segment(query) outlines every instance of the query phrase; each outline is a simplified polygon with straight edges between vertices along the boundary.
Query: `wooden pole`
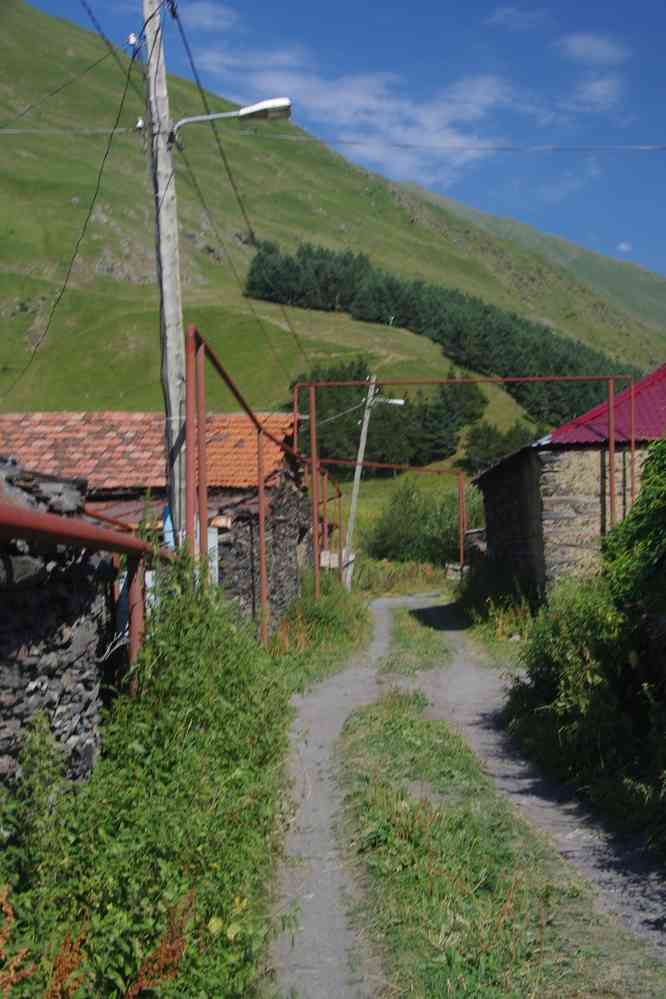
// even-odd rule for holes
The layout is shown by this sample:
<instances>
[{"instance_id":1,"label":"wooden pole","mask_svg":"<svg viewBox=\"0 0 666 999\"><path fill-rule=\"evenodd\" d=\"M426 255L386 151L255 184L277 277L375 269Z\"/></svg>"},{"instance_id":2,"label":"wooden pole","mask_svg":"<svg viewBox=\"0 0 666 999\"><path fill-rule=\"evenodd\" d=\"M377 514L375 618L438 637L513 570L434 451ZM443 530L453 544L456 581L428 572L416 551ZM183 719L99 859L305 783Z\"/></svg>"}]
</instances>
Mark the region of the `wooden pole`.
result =
<instances>
[{"instance_id":1,"label":"wooden pole","mask_svg":"<svg viewBox=\"0 0 666 999\"><path fill-rule=\"evenodd\" d=\"M263 436L261 431L257 431L257 468L259 511L259 554L260 576L260 617L259 628L261 641L265 646L268 642L269 616L270 612L268 590L267 556L266 543L266 504L264 470L263 453Z\"/></svg>"},{"instance_id":2,"label":"wooden pole","mask_svg":"<svg viewBox=\"0 0 666 999\"><path fill-rule=\"evenodd\" d=\"M309 387L309 397L310 448L311 468L311 490L314 575L315 600L320 598L320 548L319 525L319 468L317 446L316 417L316 391L314 387Z\"/></svg>"},{"instance_id":3,"label":"wooden pole","mask_svg":"<svg viewBox=\"0 0 666 999\"><path fill-rule=\"evenodd\" d=\"M134 665L142 648L145 628L144 584L145 564L143 557L130 556L127 561L128 583L128 659L130 667ZM130 679L129 692L132 697L136 696L138 688L138 678L136 674Z\"/></svg>"},{"instance_id":4,"label":"wooden pole","mask_svg":"<svg viewBox=\"0 0 666 999\"><path fill-rule=\"evenodd\" d=\"M185 379L185 353L183 331L176 189L174 171L169 143L171 126L162 30L161 0L143 0L143 12L148 60L146 73L147 89L147 125L149 136L150 165L155 208L157 273L160 293L160 328L162 385L165 407L165 439L167 459L167 481L171 516L178 543L182 542L185 527L186 483L184 463Z\"/></svg>"},{"instance_id":5,"label":"wooden pole","mask_svg":"<svg viewBox=\"0 0 666 999\"><path fill-rule=\"evenodd\" d=\"M196 346L196 378L197 424L198 475L199 545L202 579L203 586L207 586L209 575L208 550L208 477L206 427L205 370L205 344L197 337Z\"/></svg>"},{"instance_id":6,"label":"wooden pole","mask_svg":"<svg viewBox=\"0 0 666 999\"><path fill-rule=\"evenodd\" d=\"M612 378L608 380L608 439L609 473L610 513L610 524L611 528L615 526L616 522L615 461L615 442L614 381Z\"/></svg>"},{"instance_id":7,"label":"wooden pole","mask_svg":"<svg viewBox=\"0 0 666 999\"><path fill-rule=\"evenodd\" d=\"M464 566L464 550L466 513L465 510L465 482L463 473L461 472L458 477L458 510L459 532L459 558L460 570L461 576Z\"/></svg>"},{"instance_id":8,"label":"wooden pole","mask_svg":"<svg viewBox=\"0 0 666 999\"><path fill-rule=\"evenodd\" d=\"M366 398L353 484L352 496L347 530L346 549L351 557L351 553L357 506L363 467L368 430L376 384L376 376L371 376ZM349 561L344 578L344 585L350 592L352 583L353 571L353 561Z\"/></svg>"}]
</instances>

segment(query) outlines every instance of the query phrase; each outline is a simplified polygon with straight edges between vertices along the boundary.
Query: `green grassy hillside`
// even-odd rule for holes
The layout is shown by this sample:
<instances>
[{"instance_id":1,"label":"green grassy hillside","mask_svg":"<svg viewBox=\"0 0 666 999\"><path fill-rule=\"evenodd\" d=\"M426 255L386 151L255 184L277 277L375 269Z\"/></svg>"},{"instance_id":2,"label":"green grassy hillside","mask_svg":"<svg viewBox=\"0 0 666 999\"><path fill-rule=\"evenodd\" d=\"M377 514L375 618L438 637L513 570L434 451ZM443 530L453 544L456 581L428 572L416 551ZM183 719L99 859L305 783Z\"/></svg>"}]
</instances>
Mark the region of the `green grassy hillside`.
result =
<instances>
[{"instance_id":1,"label":"green grassy hillside","mask_svg":"<svg viewBox=\"0 0 666 999\"><path fill-rule=\"evenodd\" d=\"M666 330L666 278L634 264L614 259L583 248L567 240L545 233L521 222L481 212L451 198L437 195L419 188L415 185L407 184L405 190L430 202L435 202L455 218L508 242L531 254L537 254L547 262L574 274L578 281L619 309L656 328L663 334ZM661 346L663 358L663 340L659 340Z\"/></svg>"},{"instance_id":2,"label":"green grassy hillside","mask_svg":"<svg viewBox=\"0 0 666 999\"><path fill-rule=\"evenodd\" d=\"M44 328L49 306L63 277L94 190L105 136L0 135L0 410L47 408L156 408L160 406L157 301L154 285L152 209L143 138L139 134L117 135L104 175L101 193L68 290L49 335L18 387L8 392ZM287 123L266 123L251 134L232 120L222 130L229 158L259 238L276 239L286 250L305 238L331 247L363 250L388 270L445 283L553 325L563 333L647 368L662 357L664 337L543 259L455 217L448 211L353 165L314 140L294 143L274 140L274 133L299 132ZM207 128L194 127L183 133L186 151L213 214L222 247L192 189L181 158L176 154L186 320L199 322L252 402L268 408L286 400L288 380L306 366L277 308L262 302L253 306L264 319L263 329L258 325L229 265L231 260L242 282L253 251L247 244L245 226ZM69 23L46 16L20 0L3 0L0 10L0 128L27 105L105 53L101 40ZM290 311L311 361L365 351L381 375L433 376L447 372L448 361L435 345L406 332L352 322L346 316ZM78 127L107 128L113 124L123 87L123 76L109 58L93 72L15 123L14 127L64 129ZM173 78L170 85L173 118L201 110L194 86ZM489 417L506 426L521 411L502 391L492 390ZM120 125L131 127L144 111L142 100L131 89ZM211 403L221 407L233 404L211 381ZM279 367L265 339L281 357ZM216 110L230 106L211 98ZM139 66L134 76L141 90Z\"/></svg>"}]
</instances>

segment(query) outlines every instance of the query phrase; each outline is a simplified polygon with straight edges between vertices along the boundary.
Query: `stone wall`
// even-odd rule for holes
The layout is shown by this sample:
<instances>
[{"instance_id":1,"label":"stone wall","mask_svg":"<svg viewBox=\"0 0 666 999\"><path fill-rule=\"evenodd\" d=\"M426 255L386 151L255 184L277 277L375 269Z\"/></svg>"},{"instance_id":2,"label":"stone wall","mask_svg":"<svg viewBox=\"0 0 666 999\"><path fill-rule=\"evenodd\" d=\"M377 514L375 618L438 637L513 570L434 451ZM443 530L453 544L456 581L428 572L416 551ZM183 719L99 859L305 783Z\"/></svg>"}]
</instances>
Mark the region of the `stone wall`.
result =
<instances>
[{"instance_id":1,"label":"stone wall","mask_svg":"<svg viewBox=\"0 0 666 999\"><path fill-rule=\"evenodd\" d=\"M539 485L540 467L533 451L523 451L508 460L480 482L483 493L486 523L486 536L488 557L528 585L541 589L544 582L543 544L540 489Z\"/></svg>"},{"instance_id":2,"label":"stone wall","mask_svg":"<svg viewBox=\"0 0 666 999\"><path fill-rule=\"evenodd\" d=\"M556 448L537 452L541 468L541 485L545 581L548 585L565 576L586 574L599 564L601 540L610 527L610 496L607 448ZM626 515L631 506L630 456L627 450L616 451L615 469L616 483L616 508L618 521ZM637 452L636 471L637 488L639 489L643 462L647 451L640 448Z\"/></svg>"},{"instance_id":3,"label":"stone wall","mask_svg":"<svg viewBox=\"0 0 666 999\"><path fill-rule=\"evenodd\" d=\"M610 501L607 448L580 448L524 449L482 477L479 483L484 496L489 557L510 567L514 574L541 591L560 578L587 573L599 563L601 539L610 526ZM627 450L617 450L615 466L617 519L622 519L631 508L630 456ZM638 449L636 478L638 490L646 449Z\"/></svg>"},{"instance_id":4,"label":"stone wall","mask_svg":"<svg viewBox=\"0 0 666 999\"><path fill-rule=\"evenodd\" d=\"M270 601L271 629L275 626L299 591L300 571L311 553L310 509L309 499L289 475L283 475L279 483L270 493L270 505L266 520L266 544L268 559L268 585ZM257 620L260 608L259 551L257 505L255 501L246 502L229 511L230 527L219 531L219 578L226 594L237 601L244 615ZM226 513L223 503L220 513Z\"/></svg>"},{"instance_id":5,"label":"stone wall","mask_svg":"<svg viewBox=\"0 0 666 999\"><path fill-rule=\"evenodd\" d=\"M66 751L68 775L74 779L87 775L92 767L99 747L100 681L99 656L108 639L110 620L108 601L111 566L99 556L66 547L14 540L0 542L0 780L17 777L17 759L25 726L36 712L42 710L48 715L53 733ZM69 515L80 513L85 492L85 482L65 482L23 471L16 463L0 458L0 499L45 512Z\"/></svg>"}]
</instances>

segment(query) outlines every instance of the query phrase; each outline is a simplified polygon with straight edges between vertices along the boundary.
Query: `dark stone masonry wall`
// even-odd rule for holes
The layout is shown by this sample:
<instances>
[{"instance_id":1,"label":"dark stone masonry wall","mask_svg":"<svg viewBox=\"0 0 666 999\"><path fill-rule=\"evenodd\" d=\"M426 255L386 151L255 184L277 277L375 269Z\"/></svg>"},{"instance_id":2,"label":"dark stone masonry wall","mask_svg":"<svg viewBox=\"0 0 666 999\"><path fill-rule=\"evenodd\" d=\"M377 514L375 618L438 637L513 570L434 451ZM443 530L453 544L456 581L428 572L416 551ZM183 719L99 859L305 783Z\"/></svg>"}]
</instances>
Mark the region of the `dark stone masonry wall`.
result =
<instances>
[{"instance_id":1,"label":"dark stone masonry wall","mask_svg":"<svg viewBox=\"0 0 666 999\"><path fill-rule=\"evenodd\" d=\"M307 496L289 476L283 476L278 486L271 491L269 511L266 520L266 544L268 559L268 581L272 630L299 592L300 571L311 557L310 505ZM231 513L231 527L219 532L219 563L220 582L229 598L236 599L244 616L258 618L260 603L258 517L254 503Z\"/></svg>"},{"instance_id":2,"label":"dark stone masonry wall","mask_svg":"<svg viewBox=\"0 0 666 999\"><path fill-rule=\"evenodd\" d=\"M563 577L586 575L599 565L602 538L610 527L610 497L607 447L525 449L503 463L481 480L486 517L489 556L504 564L527 583L543 591ZM616 454L616 508L618 521L630 510L630 459L628 451L619 448ZM642 468L647 453L644 447L637 451L637 488L640 488Z\"/></svg>"},{"instance_id":3,"label":"dark stone masonry wall","mask_svg":"<svg viewBox=\"0 0 666 999\"><path fill-rule=\"evenodd\" d=\"M68 775L76 779L89 774L99 749L101 655L109 638L111 618L109 603L110 564L100 556L64 546L0 540L0 780L17 777L17 760L25 727L36 712L45 711L55 736L65 749ZM61 482L22 470L13 462L0 458L0 499L45 512L73 515L81 513L85 490L85 482Z\"/></svg>"}]
</instances>

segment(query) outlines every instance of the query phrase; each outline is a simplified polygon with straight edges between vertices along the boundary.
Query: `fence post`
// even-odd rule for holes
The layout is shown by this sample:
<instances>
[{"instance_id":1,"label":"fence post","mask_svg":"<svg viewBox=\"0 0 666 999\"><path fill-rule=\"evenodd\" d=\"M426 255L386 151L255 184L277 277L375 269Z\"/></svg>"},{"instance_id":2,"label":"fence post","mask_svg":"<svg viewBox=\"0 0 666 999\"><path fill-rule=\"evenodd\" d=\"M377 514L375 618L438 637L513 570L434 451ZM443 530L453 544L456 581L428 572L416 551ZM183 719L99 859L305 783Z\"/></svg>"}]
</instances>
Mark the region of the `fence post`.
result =
<instances>
[{"instance_id":1,"label":"fence post","mask_svg":"<svg viewBox=\"0 0 666 999\"><path fill-rule=\"evenodd\" d=\"M632 505L636 498L636 439L635 416L635 383L632 377L630 387L630 477L631 499Z\"/></svg>"},{"instance_id":2,"label":"fence post","mask_svg":"<svg viewBox=\"0 0 666 999\"><path fill-rule=\"evenodd\" d=\"M340 581L342 583L343 575L343 535L342 512L342 494L338 487L337 505L338 551L338 573Z\"/></svg>"},{"instance_id":3,"label":"fence post","mask_svg":"<svg viewBox=\"0 0 666 999\"><path fill-rule=\"evenodd\" d=\"M260 576L260 618L259 622L260 640L265 646L268 641L269 609L266 541L265 531L266 505L263 454L263 436L259 429L257 435L257 465L259 516L259 554Z\"/></svg>"},{"instance_id":4,"label":"fence post","mask_svg":"<svg viewBox=\"0 0 666 999\"><path fill-rule=\"evenodd\" d=\"M324 549L328 551L329 545L329 535L328 512L328 474L325 469L321 474L321 478L323 497L323 537Z\"/></svg>"},{"instance_id":5,"label":"fence post","mask_svg":"<svg viewBox=\"0 0 666 999\"><path fill-rule=\"evenodd\" d=\"M143 643L145 624L144 593L144 577L145 565L143 557L130 556L127 563L128 581L128 629L129 633L128 654L129 666L133 666L137 659ZM135 673L130 682L130 695L135 697L138 687L138 678Z\"/></svg>"},{"instance_id":6,"label":"fence post","mask_svg":"<svg viewBox=\"0 0 666 999\"><path fill-rule=\"evenodd\" d=\"M186 333L186 398L185 445L186 449L185 462L186 488L186 538L189 554L194 557L195 551L195 421L196 397L196 330L194 326L189 326Z\"/></svg>"},{"instance_id":7,"label":"fence post","mask_svg":"<svg viewBox=\"0 0 666 999\"><path fill-rule=\"evenodd\" d=\"M458 476L458 510L459 532L459 560L461 577L463 571L465 554L464 550L466 519L465 502L465 481L462 471Z\"/></svg>"},{"instance_id":8,"label":"fence post","mask_svg":"<svg viewBox=\"0 0 666 999\"><path fill-rule=\"evenodd\" d=\"M314 580L315 600L320 598L320 549L319 526L319 468L317 448L316 417L316 391L314 386L309 386L309 399L310 446L311 468L313 549L314 565Z\"/></svg>"},{"instance_id":9,"label":"fence post","mask_svg":"<svg viewBox=\"0 0 666 999\"><path fill-rule=\"evenodd\" d=\"M610 513L610 524L611 528L615 526L616 522L615 467L615 424L614 401L614 381L611 377L608 381L608 437L609 473Z\"/></svg>"},{"instance_id":10,"label":"fence post","mask_svg":"<svg viewBox=\"0 0 666 999\"><path fill-rule=\"evenodd\" d=\"M299 427L299 414L298 410L299 400L299 389L297 383L293 389L293 449L297 454L299 451L298 441Z\"/></svg>"},{"instance_id":11,"label":"fence post","mask_svg":"<svg viewBox=\"0 0 666 999\"><path fill-rule=\"evenodd\" d=\"M203 586L207 586L209 575L208 550L208 480L206 424L205 375L205 343L197 336L196 345L196 377L197 423L199 532L199 551Z\"/></svg>"}]
</instances>

